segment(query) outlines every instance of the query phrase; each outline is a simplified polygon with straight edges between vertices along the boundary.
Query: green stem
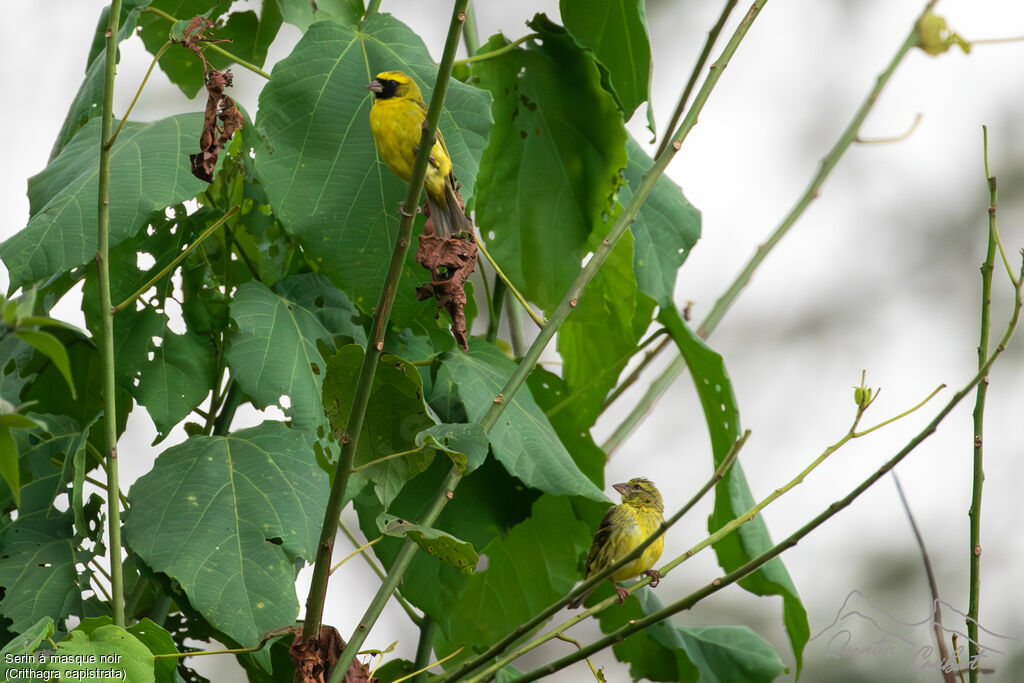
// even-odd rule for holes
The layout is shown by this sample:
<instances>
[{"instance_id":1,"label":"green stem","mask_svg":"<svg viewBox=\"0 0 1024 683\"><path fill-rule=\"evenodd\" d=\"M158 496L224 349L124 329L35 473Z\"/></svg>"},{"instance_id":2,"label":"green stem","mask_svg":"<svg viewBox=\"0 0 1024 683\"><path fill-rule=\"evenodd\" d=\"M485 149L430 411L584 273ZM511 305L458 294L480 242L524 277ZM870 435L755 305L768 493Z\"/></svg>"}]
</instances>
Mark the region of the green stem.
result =
<instances>
[{"instance_id":1,"label":"green stem","mask_svg":"<svg viewBox=\"0 0 1024 683\"><path fill-rule=\"evenodd\" d=\"M106 52L100 140L100 151L98 177L98 251L96 255L102 317L102 336L103 388L105 441L107 452L107 486L108 533L111 582L111 603L114 625L125 626L123 579L121 556L121 531L117 451L117 426L113 316L114 312L111 305L109 258L110 145L113 114L113 99L121 0L112 0L106 37Z\"/></svg>"},{"instance_id":2,"label":"green stem","mask_svg":"<svg viewBox=\"0 0 1024 683\"><path fill-rule=\"evenodd\" d=\"M492 257L487 250L481 239L475 238L478 248L485 258L494 269L499 279L512 293L516 299L525 310L538 327L543 327L546 321L538 314L533 309L524 297L510 281L497 263Z\"/></svg>"},{"instance_id":3,"label":"green stem","mask_svg":"<svg viewBox=\"0 0 1024 683\"><path fill-rule=\"evenodd\" d=\"M856 140L861 126L897 67L906 55L917 43L916 19L912 29L888 65L878 77L874 85L835 144L822 160L819 169L799 199L766 241L758 246L754 254L726 291L716 302L712 309L696 331L697 335L703 339L708 338L746 286L761 263L780 241L818 195L822 186L851 144ZM653 383L645 395L615 431L613 445L617 446L639 425L664 391L686 367L685 359L677 355ZM933 0L926 5L925 12L935 4Z\"/></svg>"},{"instance_id":4,"label":"green stem","mask_svg":"<svg viewBox=\"0 0 1024 683\"><path fill-rule=\"evenodd\" d=\"M544 623L560 610L607 579L628 563L640 556L648 546L661 536L694 506L722 479L737 457L750 433L749 429L740 437L709 479L680 510L666 520L642 543L610 566L588 578L571 592L516 628L499 641L480 654L446 675L438 683L463 679L470 672L478 668L507 649L512 644ZM511 660L504 661L496 667L492 666L479 676L484 676Z\"/></svg>"},{"instance_id":5,"label":"green stem","mask_svg":"<svg viewBox=\"0 0 1024 683\"><path fill-rule=\"evenodd\" d=\"M471 1L467 6L466 12L466 16L463 29L463 39L467 52L470 57L474 56L479 50L480 41L479 37L479 33L476 21L476 12Z\"/></svg>"},{"instance_id":6,"label":"green stem","mask_svg":"<svg viewBox=\"0 0 1024 683\"><path fill-rule=\"evenodd\" d=\"M379 12L379 9L381 4L381 0L370 0L367 6L366 11L364 15L364 20L367 20Z\"/></svg>"},{"instance_id":7,"label":"green stem","mask_svg":"<svg viewBox=\"0 0 1024 683\"><path fill-rule=\"evenodd\" d=\"M673 137L673 143L660 155L635 189L634 193L605 238L594 252L518 364L515 370L480 422L485 431L489 432L531 372L556 331L576 306L583 291L595 276L620 238L635 220L641 206L697 121L700 112L736 50L767 0L756 0L723 50L721 57L711 69L687 114ZM343 673L392 592L404 575L417 549L414 543L407 540L396 556L386 580L374 598L334 671L329 683L340 683ZM420 523L429 527L436 520L461 480L461 474L453 466ZM444 56L449 54L450 39Z\"/></svg>"},{"instance_id":8,"label":"green stem","mask_svg":"<svg viewBox=\"0 0 1024 683\"><path fill-rule=\"evenodd\" d=\"M737 3L737 0L728 0L725 5L716 23L711 29L696 63L693 68L690 76L676 106L666 130L673 130L682 116L687 102L700 74L703 70L712 49L729 16ZM670 139L666 136L659 145L656 156L660 156Z\"/></svg>"},{"instance_id":9,"label":"green stem","mask_svg":"<svg viewBox=\"0 0 1024 683\"><path fill-rule=\"evenodd\" d=\"M659 610L636 620L571 654L516 678L517 683L532 681L560 670L624 639L634 633L691 607L706 597L751 574L786 550L794 546L812 531L849 505L875 483L889 472L922 442L937 430L938 426L953 409L987 374L992 364L1003 352L1017 325L1021 309L1021 289L1018 284L1015 288L1015 300L1013 312L1005 333L996 349L982 368L967 385L955 394L939 412L934 419L894 456L843 498L833 503L813 519L788 537L764 553L754 558L735 570L715 579L694 593Z\"/></svg>"},{"instance_id":10,"label":"green stem","mask_svg":"<svg viewBox=\"0 0 1024 683\"><path fill-rule=\"evenodd\" d=\"M107 144L108 146L112 146L129 117L158 61L167 50L174 43L167 41L155 54L147 71L129 106L123 115L116 129Z\"/></svg>"},{"instance_id":11,"label":"green stem","mask_svg":"<svg viewBox=\"0 0 1024 683\"><path fill-rule=\"evenodd\" d=\"M363 464L352 468L350 472L354 473L366 469L382 462L397 458L402 457L421 451L421 447L404 451L390 454Z\"/></svg>"},{"instance_id":12,"label":"green stem","mask_svg":"<svg viewBox=\"0 0 1024 683\"><path fill-rule=\"evenodd\" d=\"M411 238L414 213L403 214L387 278L382 289L379 302L375 310L371 336L368 342L353 398L352 408L346 423L349 432L338 439L342 444L329 500L327 505L308 599L302 638L306 640L319 634L329 568L340 509L351 470L368 402L373 379L381 352L390 312L400 280ZM416 207L422 192L430 150L437 133L438 125L449 83L455 54L468 0L455 0L452 16L415 163L413 167L404 206ZM405 572L395 572L394 565L331 672L329 683L340 683L387 600L397 585L397 579ZM403 546L398 557L408 550L408 546L417 547L410 542ZM401 566L396 556L395 566Z\"/></svg>"},{"instance_id":13,"label":"green stem","mask_svg":"<svg viewBox=\"0 0 1024 683\"><path fill-rule=\"evenodd\" d=\"M494 58L511 51L515 49L520 45L525 42L539 37L539 34L528 34L528 35L494 50L482 54L478 54L459 60L455 60L454 65L464 65Z\"/></svg>"},{"instance_id":14,"label":"green stem","mask_svg":"<svg viewBox=\"0 0 1024 683\"><path fill-rule=\"evenodd\" d=\"M113 314L119 313L130 305L158 282L165 276L172 272L185 257L218 229L240 210L240 206L235 205L228 212L209 227L201 234L185 249L181 252L166 266L150 279L133 294L113 308Z\"/></svg>"},{"instance_id":15,"label":"green stem","mask_svg":"<svg viewBox=\"0 0 1024 683\"><path fill-rule=\"evenodd\" d=\"M968 617L966 621L968 641L968 662L976 662L978 654L978 621L980 602L981 567L980 562L982 549L980 537L981 527L982 492L984 479L983 462L983 435L984 413L988 382L986 378L978 384L973 417L974 436L973 443L972 489L971 505L969 512L970 534L970 565ZM996 247L995 230L996 222L997 188L996 178L989 172L987 127L983 127L984 165L990 200L988 211L988 242L985 260L981 268L982 282L982 292L978 365L983 368L988 357L992 280ZM969 672L970 683L978 683L978 669L972 668Z\"/></svg>"},{"instance_id":16,"label":"green stem","mask_svg":"<svg viewBox=\"0 0 1024 683\"><path fill-rule=\"evenodd\" d=\"M422 621L423 617L416 612L415 608L402 597L400 593L395 593L395 598L414 624L418 627ZM385 579L386 573L378 566L369 553L359 553L370 568L381 580ZM359 547L360 543L339 518L339 528L354 547Z\"/></svg>"},{"instance_id":17,"label":"green stem","mask_svg":"<svg viewBox=\"0 0 1024 683\"><path fill-rule=\"evenodd\" d=\"M420 633L414 663L414 668L418 670L429 668L430 664L430 658L433 646L434 637L437 629L436 623L428 616L424 616L423 620L420 626ZM416 677L412 679L415 683L421 683L428 678L425 670L419 673Z\"/></svg>"},{"instance_id":18,"label":"green stem","mask_svg":"<svg viewBox=\"0 0 1024 683\"><path fill-rule=\"evenodd\" d=\"M611 457L646 417L658 400L674 382L679 373L671 374L666 371L657 376L651 383L644 395L622 422L618 425L601 446L607 457ZM656 355L667 341L654 349L651 353ZM673 363L681 361L679 356ZM685 368L685 360L681 366Z\"/></svg>"},{"instance_id":19,"label":"green stem","mask_svg":"<svg viewBox=\"0 0 1024 683\"><path fill-rule=\"evenodd\" d=\"M238 385L233 379L229 379L228 384L227 391L213 425L212 435L223 435L227 434L236 411L238 407L243 401L244 396Z\"/></svg>"},{"instance_id":20,"label":"green stem","mask_svg":"<svg viewBox=\"0 0 1024 683\"><path fill-rule=\"evenodd\" d=\"M505 302L506 312L508 319L510 338L510 343L513 351L513 355L517 358L521 358L528 346L523 319L523 312L521 307L514 302L506 298Z\"/></svg>"}]
</instances>

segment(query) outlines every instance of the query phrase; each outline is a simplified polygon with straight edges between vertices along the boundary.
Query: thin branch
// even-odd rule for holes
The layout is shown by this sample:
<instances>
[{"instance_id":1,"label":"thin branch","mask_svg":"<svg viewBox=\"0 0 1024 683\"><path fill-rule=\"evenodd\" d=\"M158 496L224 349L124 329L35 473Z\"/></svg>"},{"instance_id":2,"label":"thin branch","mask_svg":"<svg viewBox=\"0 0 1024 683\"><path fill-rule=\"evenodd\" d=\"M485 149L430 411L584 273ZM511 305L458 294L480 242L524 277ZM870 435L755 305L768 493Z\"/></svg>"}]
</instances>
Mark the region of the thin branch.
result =
<instances>
[{"instance_id":1,"label":"thin branch","mask_svg":"<svg viewBox=\"0 0 1024 683\"><path fill-rule=\"evenodd\" d=\"M984 414L988 383L987 375L978 385L973 416L973 437L972 494L969 513L970 533L969 564L970 568L968 616L966 621L968 641L968 662L978 661L978 621L980 602L981 569L980 562L982 549L980 537L981 525L982 492L984 479L983 460L983 436ZM983 368L988 357L989 350L990 318L992 282L996 245L996 231L997 183L989 168L987 127L983 127L983 152L985 172L990 201L988 209L988 240L985 260L981 267L982 291L980 322L980 337L978 349L978 365ZM971 683L978 683L978 668L972 668L968 675Z\"/></svg>"},{"instance_id":2,"label":"thin branch","mask_svg":"<svg viewBox=\"0 0 1024 683\"><path fill-rule=\"evenodd\" d=\"M378 537L360 546L332 567L331 566L330 573L332 574L343 564L356 555L361 553L374 545L383 539L385 536L378 536Z\"/></svg>"},{"instance_id":3,"label":"thin branch","mask_svg":"<svg viewBox=\"0 0 1024 683\"><path fill-rule=\"evenodd\" d=\"M482 240L474 234L474 238L479 249L485 258L495 271L500 280L526 311L530 317L538 327L542 328L546 321L543 317L536 313L524 297L515 287L507 277L500 267L487 250Z\"/></svg>"},{"instance_id":4,"label":"thin branch","mask_svg":"<svg viewBox=\"0 0 1024 683\"><path fill-rule=\"evenodd\" d=\"M194 241L174 258L168 265L163 268L134 293L126 299L113 308L112 313L116 314L121 312L168 274L172 272L188 254L218 229L241 209L236 205L199 235Z\"/></svg>"},{"instance_id":5,"label":"thin branch","mask_svg":"<svg viewBox=\"0 0 1024 683\"><path fill-rule=\"evenodd\" d=\"M423 617L417 613L415 609L400 593L396 592L395 597L412 622L418 627L422 622ZM360 553L360 555L365 561L372 571L383 581L386 577L386 572L377 564L369 553ZM339 528L354 547L358 547L360 543L342 521L339 518Z\"/></svg>"},{"instance_id":6,"label":"thin branch","mask_svg":"<svg viewBox=\"0 0 1024 683\"><path fill-rule=\"evenodd\" d=\"M339 439L342 445L326 510L306 608L306 617L301 638L306 640L319 635L328 574L339 515L361 432L374 376L382 349L388 321L411 239L414 213L403 214L388 274L381 291L365 353L353 397L352 407L346 423L348 432ZM451 71L468 0L455 0L448 32L408 189L403 206L416 207L422 193L429 155L437 134L438 125L451 76ZM329 683L341 683L352 661L404 572L395 572L393 567L353 633L331 672ZM411 543L407 543L398 554L398 559Z\"/></svg>"},{"instance_id":7,"label":"thin branch","mask_svg":"<svg viewBox=\"0 0 1024 683\"><path fill-rule=\"evenodd\" d=\"M109 554L111 578L111 604L114 624L123 627L125 623L123 579L121 556L121 535L117 450L117 422L113 311L111 307L109 250L110 148L107 143L111 138L114 84L116 70L117 40L122 0L112 0L106 37L104 82L101 124L98 179L98 250L96 256L98 273L102 327L101 351L103 368L104 427L107 465L107 497Z\"/></svg>"},{"instance_id":8,"label":"thin branch","mask_svg":"<svg viewBox=\"0 0 1024 683\"><path fill-rule=\"evenodd\" d=\"M714 45L729 16L737 4L737 0L727 0L717 21L710 30L699 57L692 70L689 78L676 106L666 130L670 131L674 129L682 116L691 93L701 72L703 71ZM660 156L670 139L667 135L660 143L655 156Z\"/></svg>"},{"instance_id":9,"label":"thin branch","mask_svg":"<svg viewBox=\"0 0 1024 683\"><path fill-rule=\"evenodd\" d=\"M422 622L419 627L420 633L414 662L414 666L419 674L424 674L426 670L430 668L430 656L432 651L434 638L437 630L437 625L430 617L425 615ZM426 675L416 675L415 680L418 682L426 680Z\"/></svg>"},{"instance_id":10,"label":"thin branch","mask_svg":"<svg viewBox=\"0 0 1024 683\"><path fill-rule=\"evenodd\" d=\"M944 664L949 662L949 653L944 640L945 632L942 625L941 606L937 583L929 555L926 548L923 537L918 526L896 472L892 471L891 475L894 482L900 499L922 557L922 561L929 587L931 598L932 611L934 615L933 628L940 660ZM942 674L945 683L956 683L956 679L952 672L943 667Z\"/></svg>"},{"instance_id":11,"label":"thin branch","mask_svg":"<svg viewBox=\"0 0 1024 683\"><path fill-rule=\"evenodd\" d=\"M406 456L424 450L421 448L417 448L390 454L363 464L352 468L350 472L354 473L363 470L383 462L393 459Z\"/></svg>"},{"instance_id":12,"label":"thin branch","mask_svg":"<svg viewBox=\"0 0 1024 683\"><path fill-rule=\"evenodd\" d=\"M895 136L879 138L863 138L858 135L853 141L859 144L887 144L906 140L915 131L923 117L922 113L917 113L910 127L902 134Z\"/></svg>"},{"instance_id":13,"label":"thin branch","mask_svg":"<svg viewBox=\"0 0 1024 683\"><path fill-rule=\"evenodd\" d=\"M173 44L171 41L167 41L156 53L151 61L150 65L131 102L121 119L116 129L109 140L104 143L108 147L112 147L122 129L129 117L158 61L163 55Z\"/></svg>"},{"instance_id":14,"label":"thin branch","mask_svg":"<svg viewBox=\"0 0 1024 683\"><path fill-rule=\"evenodd\" d=\"M463 645L448 655L425 667L410 674L394 680L392 683L401 683L414 677L435 666L439 665L448 660L460 654L465 647L465 645Z\"/></svg>"},{"instance_id":15,"label":"thin branch","mask_svg":"<svg viewBox=\"0 0 1024 683\"><path fill-rule=\"evenodd\" d=\"M1001 341L980 371L959 391L952 397L929 424L895 455L845 497L834 502L813 519L788 537L764 553L754 558L735 570L715 579L697 591L657 611L638 619L592 643L577 652L529 672L516 679L517 683L532 681L562 669L624 639L634 633L691 607L710 595L758 570L762 566L795 545L815 529L849 505L875 483L889 472L921 443L937 430L938 426L961 400L977 386L987 374L994 361L1002 354L1018 323L1022 306L1021 289L1018 284L1015 288L1015 301L1012 315Z\"/></svg>"},{"instance_id":16,"label":"thin branch","mask_svg":"<svg viewBox=\"0 0 1024 683\"><path fill-rule=\"evenodd\" d=\"M525 42L539 37L539 34L529 34L523 37L494 50L481 54L476 54L466 58L454 61L454 65L464 65L494 58L511 51L515 49L520 45Z\"/></svg>"}]
</instances>

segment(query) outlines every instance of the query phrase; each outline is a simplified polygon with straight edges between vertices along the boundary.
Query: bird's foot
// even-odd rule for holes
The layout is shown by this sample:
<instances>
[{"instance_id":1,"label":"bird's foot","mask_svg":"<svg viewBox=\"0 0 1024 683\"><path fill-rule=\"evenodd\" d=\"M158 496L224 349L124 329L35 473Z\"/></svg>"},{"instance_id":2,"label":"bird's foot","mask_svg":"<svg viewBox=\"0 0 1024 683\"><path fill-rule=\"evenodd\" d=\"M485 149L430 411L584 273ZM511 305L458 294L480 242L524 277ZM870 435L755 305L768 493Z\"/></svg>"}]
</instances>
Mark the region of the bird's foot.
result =
<instances>
[{"instance_id":1,"label":"bird's foot","mask_svg":"<svg viewBox=\"0 0 1024 683\"><path fill-rule=\"evenodd\" d=\"M629 595L628 589L616 586L616 590L618 597L618 601L620 605L624 605L625 600Z\"/></svg>"},{"instance_id":2,"label":"bird's foot","mask_svg":"<svg viewBox=\"0 0 1024 683\"><path fill-rule=\"evenodd\" d=\"M651 578L649 585L652 589L653 588L657 587L660 582L661 576L660 571L653 569L649 569L641 573Z\"/></svg>"},{"instance_id":3,"label":"bird's foot","mask_svg":"<svg viewBox=\"0 0 1024 683\"><path fill-rule=\"evenodd\" d=\"M411 217L415 215L415 213L419 213L421 210L418 206L414 213L409 213L406 209L404 200L398 202L399 210L400 214L407 217Z\"/></svg>"}]
</instances>

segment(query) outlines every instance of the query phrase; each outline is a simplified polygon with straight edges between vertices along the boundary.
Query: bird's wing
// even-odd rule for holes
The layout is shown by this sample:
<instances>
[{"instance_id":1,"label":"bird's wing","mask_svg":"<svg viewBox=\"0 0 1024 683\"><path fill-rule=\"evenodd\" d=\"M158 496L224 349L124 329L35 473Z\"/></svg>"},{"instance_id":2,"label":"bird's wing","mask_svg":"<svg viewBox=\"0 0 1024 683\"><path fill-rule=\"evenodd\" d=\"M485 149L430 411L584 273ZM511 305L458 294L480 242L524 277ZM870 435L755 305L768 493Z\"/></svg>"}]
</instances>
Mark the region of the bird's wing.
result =
<instances>
[{"instance_id":1,"label":"bird's wing","mask_svg":"<svg viewBox=\"0 0 1024 683\"><path fill-rule=\"evenodd\" d=\"M586 570L586 575L589 576L595 571L602 569L604 564L604 558L601 557L609 542L613 529L613 517L618 506L612 506L608 510L597 530L591 547L588 556Z\"/></svg>"}]
</instances>

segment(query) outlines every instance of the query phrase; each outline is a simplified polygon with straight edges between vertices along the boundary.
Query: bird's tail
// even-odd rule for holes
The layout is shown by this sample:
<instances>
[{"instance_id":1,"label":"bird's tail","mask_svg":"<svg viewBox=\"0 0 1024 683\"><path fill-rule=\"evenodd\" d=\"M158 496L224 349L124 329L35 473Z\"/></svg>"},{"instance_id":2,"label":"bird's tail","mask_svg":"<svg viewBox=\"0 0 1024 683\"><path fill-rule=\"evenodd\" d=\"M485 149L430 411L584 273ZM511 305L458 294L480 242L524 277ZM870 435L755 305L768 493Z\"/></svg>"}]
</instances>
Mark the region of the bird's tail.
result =
<instances>
[{"instance_id":1,"label":"bird's tail","mask_svg":"<svg viewBox=\"0 0 1024 683\"><path fill-rule=\"evenodd\" d=\"M450 180L446 177L445 188L445 206L441 208L427 192L427 199L435 234L441 239L447 239L465 232L472 235L473 231L472 223L466 215L459 199Z\"/></svg>"},{"instance_id":2,"label":"bird's tail","mask_svg":"<svg viewBox=\"0 0 1024 683\"><path fill-rule=\"evenodd\" d=\"M592 588L585 592L574 600L568 604L568 608L575 609L581 607L586 599L592 593L594 589Z\"/></svg>"}]
</instances>

